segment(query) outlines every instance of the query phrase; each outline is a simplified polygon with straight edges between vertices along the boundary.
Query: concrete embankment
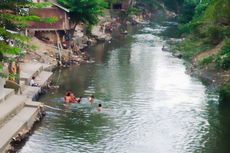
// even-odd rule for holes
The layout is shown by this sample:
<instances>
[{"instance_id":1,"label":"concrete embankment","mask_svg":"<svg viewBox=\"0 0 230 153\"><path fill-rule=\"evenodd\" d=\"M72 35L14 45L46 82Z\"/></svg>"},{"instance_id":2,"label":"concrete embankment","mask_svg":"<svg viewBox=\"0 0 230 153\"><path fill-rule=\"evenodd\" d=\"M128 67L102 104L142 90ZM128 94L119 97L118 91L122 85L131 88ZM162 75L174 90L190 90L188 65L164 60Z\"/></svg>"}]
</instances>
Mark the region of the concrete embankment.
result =
<instances>
[{"instance_id":1,"label":"concrete embankment","mask_svg":"<svg viewBox=\"0 0 230 153\"><path fill-rule=\"evenodd\" d=\"M2 84L1 84L0 105L0 153L9 152L14 150L13 146L14 142L19 142L26 138L29 134L31 129L36 121L39 121L42 117L44 113L44 105L39 102L31 101L36 99L41 91L41 87L45 86L53 73L45 70L51 66L49 65L38 63L22 63L21 66L20 88L20 92L16 92L15 89L9 88L2 88ZM37 87L32 87L28 85L33 75L36 77L36 82L41 86ZM6 84L4 85L10 84L8 81L4 81L1 77L1 83Z\"/></svg>"}]
</instances>

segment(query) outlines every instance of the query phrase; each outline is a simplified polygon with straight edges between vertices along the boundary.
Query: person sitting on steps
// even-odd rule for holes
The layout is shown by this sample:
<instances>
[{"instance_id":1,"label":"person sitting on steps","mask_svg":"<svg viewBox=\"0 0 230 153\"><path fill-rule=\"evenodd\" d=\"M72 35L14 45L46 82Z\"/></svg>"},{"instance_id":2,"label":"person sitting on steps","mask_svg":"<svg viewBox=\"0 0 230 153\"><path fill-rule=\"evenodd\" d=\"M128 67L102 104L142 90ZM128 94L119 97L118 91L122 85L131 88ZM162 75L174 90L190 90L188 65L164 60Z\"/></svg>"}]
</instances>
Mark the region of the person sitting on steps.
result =
<instances>
[{"instance_id":1,"label":"person sitting on steps","mask_svg":"<svg viewBox=\"0 0 230 153\"><path fill-rule=\"evenodd\" d=\"M39 84L35 82L35 77L33 76L30 82L30 86L37 87L38 85Z\"/></svg>"}]
</instances>

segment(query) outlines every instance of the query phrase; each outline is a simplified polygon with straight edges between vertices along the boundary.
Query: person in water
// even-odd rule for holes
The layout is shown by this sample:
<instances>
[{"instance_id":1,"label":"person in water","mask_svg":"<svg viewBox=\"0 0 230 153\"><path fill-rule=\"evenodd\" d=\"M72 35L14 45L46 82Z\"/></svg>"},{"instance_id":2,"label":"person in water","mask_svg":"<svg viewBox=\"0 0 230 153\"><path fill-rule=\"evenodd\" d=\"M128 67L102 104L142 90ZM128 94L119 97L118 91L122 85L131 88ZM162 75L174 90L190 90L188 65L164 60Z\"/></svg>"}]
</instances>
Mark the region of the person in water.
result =
<instances>
[{"instance_id":1,"label":"person in water","mask_svg":"<svg viewBox=\"0 0 230 153\"><path fill-rule=\"evenodd\" d=\"M66 103L72 103L76 102L76 98L72 92L73 91L68 90L70 91L67 91L64 99Z\"/></svg>"},{"instance_id":2,"label":"person in water","mask_svg":"<svg viewBox=\"0 0 230 153\"><path fill-rule=\"evenodd\" d=\"M93 104L95 96L94 98L94 95L92 95L88 97L89 102L92 104Z\"/></svg>"},{"instance_id":3,"label":"person in water","mask_svg":"<svg viewBox=\"0 0 230 153\"><path fill-rule=\"evenodd\" d=\"M82 101L82 100L82 96L80 97L76 100L78 104L79 103Z\"/></svg>"},{"instance_id":4,"label":"person in water","mask_svg":"<svg viewBox=\"0 0 230 153\"><path fill-rule=\"evenodd\" d=\"M102 104L98 104L97 110L98 112L102 112Z\"/></svg>"},{"instance_id":5,"label":"person in water","mask_svg":"<svg viewBox=\"0 0 230 153\"><path fill-rule=\"evenodd\" d=\"M76 98L73 93L70 94L71 98L71 103L72 103L76 102Z\"/></svg>"},{"instance_id":6,"label":"person in water","mask_svg":"<svg viewBox=\"0 0 230 153\"><path fill-rule=\"evenodd\" d=\"M64 99L66 103L70 103L72 99L71 94L71 92L67 92L64 98Z\"/></svg>"}]
</instances>

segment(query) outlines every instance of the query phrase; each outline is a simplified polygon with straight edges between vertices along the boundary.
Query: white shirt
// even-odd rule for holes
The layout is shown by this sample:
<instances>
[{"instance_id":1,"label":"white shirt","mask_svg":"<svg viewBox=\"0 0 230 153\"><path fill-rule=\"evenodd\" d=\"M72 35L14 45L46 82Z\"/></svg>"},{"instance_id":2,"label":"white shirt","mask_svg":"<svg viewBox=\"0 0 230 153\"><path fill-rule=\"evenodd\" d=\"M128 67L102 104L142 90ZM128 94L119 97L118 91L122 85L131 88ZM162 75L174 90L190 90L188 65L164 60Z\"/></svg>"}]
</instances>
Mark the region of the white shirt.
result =
<instances>
[{"instance_id":1,"label":"white shirt","mask_svg":"<svg viewBox=\"0 0 230 153\"><path fill-rule=\"evenodd\" d=\"M35 79L31 79L30 84L30 86L34 86L32 85L36 84L34 80Z\"/></svg>"}]
</instances>

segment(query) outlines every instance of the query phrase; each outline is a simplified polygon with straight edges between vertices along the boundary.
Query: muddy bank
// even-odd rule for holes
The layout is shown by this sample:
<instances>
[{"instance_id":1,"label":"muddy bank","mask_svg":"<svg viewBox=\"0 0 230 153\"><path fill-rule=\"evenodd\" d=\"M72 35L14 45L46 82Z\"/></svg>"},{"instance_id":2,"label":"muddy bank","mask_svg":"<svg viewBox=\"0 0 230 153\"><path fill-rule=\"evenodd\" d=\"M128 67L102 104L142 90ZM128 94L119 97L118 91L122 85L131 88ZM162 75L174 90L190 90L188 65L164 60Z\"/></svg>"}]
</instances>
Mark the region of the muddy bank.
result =
<instances>
[{"instance_id":1,"label":"muddy bank","mask_svg":"<svg viewBox=\"0 0 230 153\"><path fill-rule=\"evenodd\" d=\"M91 33L87 33L87 29L86 25L82 24L78 24L75 29L72 40L68 42L63 42L61 48L57 47L58 46L55 42L55 39L51 33L47 34L39 35L39 37L33 37L30 44L34 44L35 48L33 51L24 52L24 57L21 62L27 62L31 61L43 63L51 65L54 67L66 67L73 64L92 63L91 59L87 52L87 47L95 45L99 42L103 42L107 41L108 42L112 41L112 35L115 31L115 33L126 34L126 30L122 27L126 27L128 25L136 25L140 24L144 22L146 18L151 18L152 14L151 12L145 13L141 13L138 15L132 15L126 19L121 19L119 15L120 15L120 11L116 12L107 10L106 9L104 17L99 17L99 21L97 25L92 26ZM46 36L47 38L48 34L51 39L47 40Z\"/></svg>"}]
</instances>

